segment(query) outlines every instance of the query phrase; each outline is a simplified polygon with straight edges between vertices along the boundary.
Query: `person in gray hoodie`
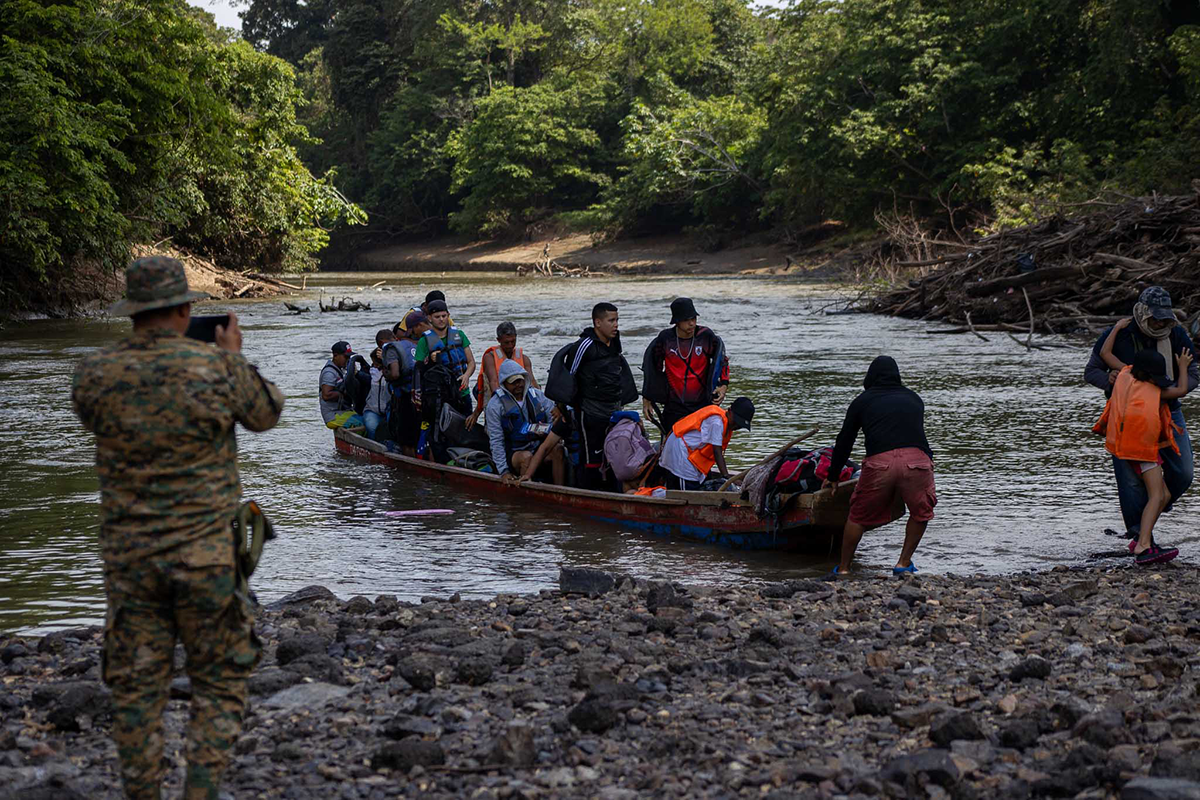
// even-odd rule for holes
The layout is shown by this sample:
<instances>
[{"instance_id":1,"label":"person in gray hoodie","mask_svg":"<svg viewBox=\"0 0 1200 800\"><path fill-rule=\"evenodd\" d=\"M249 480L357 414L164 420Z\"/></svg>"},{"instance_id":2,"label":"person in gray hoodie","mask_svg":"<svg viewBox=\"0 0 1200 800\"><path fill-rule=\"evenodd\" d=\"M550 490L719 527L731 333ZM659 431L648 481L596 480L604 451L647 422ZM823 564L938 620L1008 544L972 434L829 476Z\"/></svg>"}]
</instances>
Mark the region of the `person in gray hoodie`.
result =
<instances>
[{"instance_id":1,"label":"person in gray hoodie","mask_svg":"<svg viewBox=\"0 0 1200 800\"><path fill-rule=\"evenodd\" d=\"M506 483L515 483L542 441L550 431L554 404L538 389L529 385L529 376L523 366L514 360L505 360L498 370L500 386L491 397L485 410L486 429L488 434L492 458L501 477ZM553 481L557 486L565 483L565 461L561 447L550 453Z\"/></svg>"}]
</instances>

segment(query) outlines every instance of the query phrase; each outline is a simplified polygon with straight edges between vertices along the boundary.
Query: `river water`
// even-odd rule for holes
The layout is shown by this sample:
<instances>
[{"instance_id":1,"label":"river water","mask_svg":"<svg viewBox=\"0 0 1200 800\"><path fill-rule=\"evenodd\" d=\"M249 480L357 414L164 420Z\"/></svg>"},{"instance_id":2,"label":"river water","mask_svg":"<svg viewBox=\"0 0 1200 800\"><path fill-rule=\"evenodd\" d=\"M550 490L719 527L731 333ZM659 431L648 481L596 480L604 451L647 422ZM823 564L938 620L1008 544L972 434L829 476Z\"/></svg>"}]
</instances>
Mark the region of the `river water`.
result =
<instances>
[{"instance_id":1,"label":"river water","mask_svg":"<svg viewBox=\"0 0 1200 800\"><path fill-rule=\"evenodd\" d=\"M773 278L514 279L506 276L335 274L309 279L308 314L288 315L281 300L208 303L198 313L237 312L245 332L244 351L288 396L280 424L269 433L239 433L243 487L271 514L278 531L252 581L262 600L270 600L312 583L324 584L343 597L389 593L408 599L459 592L470 597L553 587L560 565L584 565L687 582L750 582L824 574L833 560L808 556L734 552L660 539L634 529L570 518L514 503L487 502L337 454L317 411L317 377L334 341L345 338L360 352L369 351L376 329L389 326L432 287L446 291L456 323L470 335L478 359L502 320L512 320L540 379L553 352L579 334L595 301L608 300L620 306L622 339L636 374L647 342L669 321L668 304L677 294L693 297L704 323L723 335L733 363L732 396L748 394L758 406L752 435L738 434L730 450L730 468L748 465L813 424L823 429L811 442L830 445L872 359L883 352L898 358L905 381L925 400L927 433L935 454L940 505L914 561L924 572L1003 572L1077 563L1119 544L1101 531L1120 522L1110 468L1102 443L1088 431L1104 405L1101 393L1081 383L1085 349L1027 351L1008 338L930 335L925 323L864 315L823 315L838 290ZM14 323L0 333L0 630L35 631L97 622L103 616L103 586L97 549L98 497L91 439L73 416L68 399L71 374L78 359L126 334L128 321L103 319ZM888 576L904 532L900 522L867 534L858 554L864 575ZM1160 524L1160 540L1180 545L1186 560L1198 537L1186 523L1196 502L1188 496ZM316 289L369 301L373 312L318 314ZM389 518L385 510L452 507L454 516ZM378 279L388 281L380 290L358 289Z\"/></svg>"}]
</instances>

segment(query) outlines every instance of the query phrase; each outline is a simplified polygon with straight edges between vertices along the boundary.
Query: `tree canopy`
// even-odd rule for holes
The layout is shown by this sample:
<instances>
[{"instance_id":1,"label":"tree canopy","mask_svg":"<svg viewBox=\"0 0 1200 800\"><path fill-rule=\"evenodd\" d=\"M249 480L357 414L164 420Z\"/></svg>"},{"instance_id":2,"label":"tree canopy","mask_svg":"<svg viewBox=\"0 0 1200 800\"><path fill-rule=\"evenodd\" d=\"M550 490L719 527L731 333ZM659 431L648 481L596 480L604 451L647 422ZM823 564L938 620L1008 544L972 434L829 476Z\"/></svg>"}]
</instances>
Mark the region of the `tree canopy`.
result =
<instances>
[{"instance_id":1,"label":"tree canopy","mask_svg":"<svg viewBox=\"0 0 1200 800\"><path fill-rule=\"evenodd\" d=\"M0 288L9 294L55 277L87 260L111 270L125 265L131 243L170 240L250 269L304 269L328 239L327 229L341 220L360 221L363 214L332 186L333 171L316 178L300 159L296 144L313 141L295 115L303 101L289 63L258 51L181 0L72 0L58 3L29 0L7 0L0 5L0 81L6 96L0 107L0 193L5 199L0 225L0 259L5 265Z\"/></svg>"},{"instance_id":2,"label":"tree canopy","mask_svg":"<svg viewBox=\"0 0 1200 800\"><path fill-rule=\"evenodd\" d=\"M793 0L783 8L754 7L744 0L243 0L241 40L179 0L8 0L0 6L0 83L10 90L0 110L0 185L7 199L0 235L0 257L41 276L83 257L118 264L128 243L165 237L247 265L300 268L325 244L331 226L370 214L372 230L387 236L440 234L524 235L545 223L559 221L626 233L703 228L737 231L810 224L831 217L868 223L880 207L973 208L1000 225L1026 221L1049 203L1075 202L1103 188L1132 192L1185 189L1200 165L1200 6L1188 0Z\"/></svg>"}]
</instances>

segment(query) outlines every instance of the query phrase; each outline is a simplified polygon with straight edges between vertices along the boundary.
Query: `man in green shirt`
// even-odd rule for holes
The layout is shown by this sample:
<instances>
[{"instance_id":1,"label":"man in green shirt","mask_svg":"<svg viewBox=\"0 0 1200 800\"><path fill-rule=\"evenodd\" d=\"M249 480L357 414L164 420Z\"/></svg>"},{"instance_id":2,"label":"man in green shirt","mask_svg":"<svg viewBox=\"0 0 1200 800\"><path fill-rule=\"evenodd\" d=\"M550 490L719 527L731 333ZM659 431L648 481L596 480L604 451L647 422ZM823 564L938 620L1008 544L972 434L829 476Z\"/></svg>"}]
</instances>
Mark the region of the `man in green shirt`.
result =
<instances>
[{"instance_id":1,"label":"man in green shirt","mask_svg":"<svg viewBox=\"0 0 1200 800\"><path fill-rule=\"evenodd\" d=\"M419 372L419 384L414 393L414 403L424 411L426 420L434 419L439 409L429 405L440 406L440 402L449 402L459 411L465 415L471 412L470 381L476 366L469 340L465 333L449 323L448 309L444 301L434 300L428 304L428 317L431 328L422 335L414 353L415 361L423 365Z\"/></svg>"}]
</instances>

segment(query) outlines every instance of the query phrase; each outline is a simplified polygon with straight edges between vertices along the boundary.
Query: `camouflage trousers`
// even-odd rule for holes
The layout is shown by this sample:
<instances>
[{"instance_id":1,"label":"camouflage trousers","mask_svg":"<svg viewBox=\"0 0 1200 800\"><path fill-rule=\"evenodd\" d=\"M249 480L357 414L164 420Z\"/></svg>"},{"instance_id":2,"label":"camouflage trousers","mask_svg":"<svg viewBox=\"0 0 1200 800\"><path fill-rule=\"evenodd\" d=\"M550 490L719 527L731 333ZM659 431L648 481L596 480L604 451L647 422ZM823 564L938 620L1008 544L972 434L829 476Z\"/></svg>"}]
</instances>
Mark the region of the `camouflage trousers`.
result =
<instances>
[{"instance_id":1,"label":"camouflage trousers","mask_svg":"<svg viewBox=\"0 0 1200 800\"><path fill-rule=\"evenodd\" d=\"M239 590L236 569L231 565L190 567L179 559L162 558L106 570L105 580L108 603L102 674L112 693L114 709L112 734L117 747L125 791L130 798L157 800L164 775L162 714L168 698L176 640L184 644L192 695L186 745L187 772L184 796L189 799L217 798L221 775L241 729L247 679L260 656L261 645L253 630L253 615L248 601Z\"/></svg>"}]
</instances>

